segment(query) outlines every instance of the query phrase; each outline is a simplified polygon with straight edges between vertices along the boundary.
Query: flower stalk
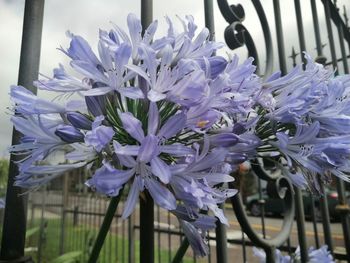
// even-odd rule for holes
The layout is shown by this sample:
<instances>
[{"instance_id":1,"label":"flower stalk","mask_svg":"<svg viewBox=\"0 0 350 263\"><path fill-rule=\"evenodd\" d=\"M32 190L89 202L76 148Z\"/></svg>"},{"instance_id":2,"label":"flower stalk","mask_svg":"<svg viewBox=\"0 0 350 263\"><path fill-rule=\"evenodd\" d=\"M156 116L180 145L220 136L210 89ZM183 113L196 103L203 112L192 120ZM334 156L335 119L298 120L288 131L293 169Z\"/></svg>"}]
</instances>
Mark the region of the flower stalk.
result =
<instances>
[{"instance_id":1,"label":"flower stalk","mask_svg":"<svg viewBox=\"0 0 350 263\"><path fill-rule=\"evenodd\" d=\"M93 263L97 262L100 253L107 235L114 218L118 205L122 195L122 190L121 190L118 196L112 197L111 199L101 226L89 258L88 263Z\"/></svg>"}]
</instances>

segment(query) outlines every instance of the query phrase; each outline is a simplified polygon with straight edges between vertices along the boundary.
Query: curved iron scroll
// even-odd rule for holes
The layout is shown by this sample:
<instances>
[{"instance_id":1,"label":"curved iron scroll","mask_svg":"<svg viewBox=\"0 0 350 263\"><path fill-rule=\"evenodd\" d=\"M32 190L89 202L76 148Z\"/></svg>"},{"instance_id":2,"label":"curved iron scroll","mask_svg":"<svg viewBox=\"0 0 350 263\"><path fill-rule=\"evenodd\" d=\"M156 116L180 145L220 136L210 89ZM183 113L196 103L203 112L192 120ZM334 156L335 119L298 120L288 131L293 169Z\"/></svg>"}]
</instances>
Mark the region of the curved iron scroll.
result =
<instances>
[{"instance_id":1,"label":"curved iron scroll","mask_svg":"<svg viewBox=\"0 0 350 263\"><path fill-rule=\"evenodd\" d=\"M245 13L244 9L241 4L233 5L229 5L227 0L217 0L220 11L225 19L230 25L226 27L224 34L225 40L229 48L233 50L244 45L246 45L248 51L248 55L254 58L254 63L257 68L256 73L260 76L260 71L259 58L257 50L252 37L246 27L242 23L245 18ZM266 52L266 62L264 76L269 76L272 72L273 61L272 42L270 31L266 16L263 8L259 0L251 0L257 13L261 24L264 36Z\"/></svg>"},{"instance_id":2,"label":"curved iron scroll","mask_svg":"<svg viewBox=\"0 0 350 263\"><path fill-rule=\"evenodd\" d=\"M275 180L269 181L268 190L270 194L285 200L285 210L282 227L278 235L270 239L266 239L261 237L253 228L250 223L246 213L245 208L243 204L242 199L240 193L231 198L232 206L238 221L243 231L256 246L261 247L265 250L266 254L266 261L271 263L275 262L275 248L281 246L288 238L290 234L294 220L295 206L294 200L293 196L292 185L289 180L285 177L279 177ZM229 188L235 188L233 183L231 183Z\"/></svg>"}]
</instances>

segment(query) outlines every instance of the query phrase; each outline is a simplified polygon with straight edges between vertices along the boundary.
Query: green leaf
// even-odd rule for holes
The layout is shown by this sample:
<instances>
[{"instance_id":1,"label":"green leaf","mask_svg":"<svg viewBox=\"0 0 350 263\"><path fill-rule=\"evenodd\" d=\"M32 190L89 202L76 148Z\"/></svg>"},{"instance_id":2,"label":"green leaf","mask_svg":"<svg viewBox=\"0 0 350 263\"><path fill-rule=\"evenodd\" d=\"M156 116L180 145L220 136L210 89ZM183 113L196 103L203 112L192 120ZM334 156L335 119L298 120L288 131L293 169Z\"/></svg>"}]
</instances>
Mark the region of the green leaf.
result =
<instances>
[{"instance_id":1,"label":"green leaf","mask_svg":"<svg viewBox=\"0 0 350 263\"><path fill-rule=\"evenodd\" d=\"M27 228L26 234L26 238L28 238L35 234L35 233L39 231L40 227L38 226L39 227L35 227L28 229Z\"/></svg>"},{"instance_id":2,"label":"green leaf","mask_svg":"<svg viewBox=\"0 0 350 263\"><path fill-rule=\"evenodd\" d=\"M82 255L82 251L72 251L67 253L66 253L52 260L51 263L71 263L75 262L78 257Z\"/></svg>"}]
</instances>

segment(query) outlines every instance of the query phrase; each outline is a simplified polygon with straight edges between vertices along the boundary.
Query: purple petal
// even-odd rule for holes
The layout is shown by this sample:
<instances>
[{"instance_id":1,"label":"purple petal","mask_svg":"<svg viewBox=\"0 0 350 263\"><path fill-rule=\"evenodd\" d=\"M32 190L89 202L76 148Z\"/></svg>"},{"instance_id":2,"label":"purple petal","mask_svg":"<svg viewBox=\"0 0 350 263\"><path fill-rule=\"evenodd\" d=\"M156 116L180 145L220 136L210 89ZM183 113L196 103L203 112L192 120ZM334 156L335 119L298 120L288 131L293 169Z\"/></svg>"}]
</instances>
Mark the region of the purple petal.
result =
<instances>
[{"instance_id":1,"label":"purple petal","mask_svg":"<svg viewBox=\"0 0 350 263\"><path fill-rule=\"evenodd\" d=\"M160 179L163 183L168 184L170 180L171 174L169 167L166 163L159 158L158 157L154 157L151 161L151 169L152 173Z\"/></svg>"},{"instance_id":2,"label":"purple petal","mask_svg":"<svg viewBox=\"0 0 350 263\"><path fill-rule=\"evenodd\" d=\"M156 136L152 135L147 135L142 142L138 154L138 159L139 161L147 163L148 162L153 158L159 154L158 147L158 139Z\"/></svg>"},{"instance_id":3,"label":"purple petal","mask_svg":"<svg viewBox=\"0 0 350 263\"><path fill-rule=\"evenodd\" d=\"M143 99L145 97L144 94L140 88L136 87L124 87L122 88L117 88L116 90L122 95L129 98L134 99Z\"/></svg>"},{"instance_id":4,"label":"purple petal","mask_svg":"<svg viewBox=\"0 0 350 263\"><path fill-rule=\"evenodd\" d=\"M170 145L165 145L159 146L159 151L162 152L170 154L176 156L182 156L192 154L194 153L194 150L189 147L185 146L181 144L174 144Z\"/></svg>"},{"instance_id":5,"label":"purple petal","mask_svg":"<svg viewBox=\"0 0 350 263\"><path fill-rule=\"evenodd\" d=\"M139 152L140 148L140 146L136 145L128 145L124 146L121 146L117 148L115 148L115 152L116 154L132 156L137 156Z\"/></svg>"},{"instance_id":6,"label":"purple petal","mask_svg":"<svg viewBox=\"0 0 350 263\"><path fill-rule=\"evenodd\" d=\"M104 95L114 90L110 87L97 87L99 88L94 88L83 92L81 93L85 96L95 96Z\"/></svg>"},{"instance_id":7,"label":"purple petal","mask_svg":"<svg viewBox=\"0 0 350 263\"><path fill-rule=\"evenodd\" d=\"M167 210L172 210L176 209L176 200L172 193L165 187L162 185L157 181L156 180L146 176L145 181L145 185L156 204Z\"/></svg>"},{"instance_id":8,"label":"purple petal","mask_svg":"<svg viewBox=\"0 0 350 263\"><path fill-rule=\"evenodd\" d=\"M144 138L144 133L142 129L142 125L140 121L136 118L133 115L133 114L129 112L124 112L126 113L120 113L119 116L123 124L123 128L135 139L141 143Z\"/></svg>"},{"instance_id":9,"label":"purple petal","mask_svg":"<svg viewBox=\"0 0 350 263\"><path fill-rule=\"evenodd\" d=\"M124 210L122 216L123 219L126 219L133 211L136 205L138 198L140 190L139 189L139 182L138 184L139 176L135 177L134 181L129 191L128 197L126 201L124 206Z\"/></svg>"},{"instance_id":10,"label":"purple petal","mask_svg":"<svg viewBox=\"0 0 350 263\"><path fill-rule=\"evenodd\" d=\"M179 132L185 127L186 121L186 115L183 113L179 113L169 118L165 124L163 125L158 134L159 137L168 139L169 138L175 135Z\"/></svg>"},{"instance_id":11,"label":"purple petal","mask_svg":"<svg viewBox=\"0 0 350 263\"><path fill-rule=\"evenodd\" d=\"M135 159L132 157L127 155L117 154L117 156L122 165L126 167L131 168L135 167L136 163ZM113 141L113 146L115 150L115 151L120 148L122 147L117 141Z\"/></svg>"},{"instance_id":12,"label":"purple petal","mask_svg":"<svg viewBox=\"0 0 350 263\"><path fill-rule=\"evenodd\" d=\"M94 187L97 192L111 196L117 196L120 190L123 186L135 173L133 169L125 171L118 170L114 168L108 164L104 164L103 166L96 171L93 177L85 183L90 187Z\"/></svg>"},{"instance_id":13,"label":"purple petal","mask_svg":"<svg viewBox=\"0 0 350 263\"><path fill-rule=\"evenodd\" d=\"M158 128L159 122L159 113L158 108L156 104L156 103L151 102L149 106L148 121L148 134L150 134L154 135L156 132Z\"/></svg>"}]
</instances>

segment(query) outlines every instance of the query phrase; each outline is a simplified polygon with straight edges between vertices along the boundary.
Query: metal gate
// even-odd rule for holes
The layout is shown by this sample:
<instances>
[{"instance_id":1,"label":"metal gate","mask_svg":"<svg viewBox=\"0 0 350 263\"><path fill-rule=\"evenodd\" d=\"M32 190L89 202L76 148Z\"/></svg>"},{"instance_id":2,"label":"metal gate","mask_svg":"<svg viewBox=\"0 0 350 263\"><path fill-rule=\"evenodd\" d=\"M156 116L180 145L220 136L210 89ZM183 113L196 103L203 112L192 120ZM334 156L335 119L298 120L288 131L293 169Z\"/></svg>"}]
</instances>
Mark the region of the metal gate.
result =
<instances>
[{"instance_id":1,"label":"metal gate","mask_svg":"<svg viewBox=\"0 0 350 263\"><path fill-rule=\"evenodd\" d=\"M219 224L214 232L207 235L211 254L205 259L196 259L188 248L189 244L184 238L180 227L168 212L156 207L154 214L155 230L156 262L253 262L251 247L255 246L263 248L270 263L277 248L287 253L295 252L296 246L300 246L302 263L308 261L307 251L310 246L319 247L325 243L336 259L350 262L350 239L349 202L346 189L350 186L335 178L337 203L334 207L336 216L340 223L331 222L329 198L325 196L317 197L284 184L282 179L270 176L271 167L262 165L253 167L252 176L257 187L256 209L258 217L252 218L247 212L248 204L246 198L239 193L224 205L232 225L228 229ZM229 48L233 50L244 46L257 67L257 74L268 75L278 67L284 75L291 66L296 64L297 56L305 62L301 53L308 50L310 38L314 44L317 54L316 62L332 66L337 74L349 73L348 60L350 56L350 35L346 7L338 8L336 1L326 0L312 0L308 1L292 0L284 1L272 0L272 10L267 10L264 6L267 1L231 1L219 0L215 3L211 0L204 0L205 25L212 32L211 37L223 35ZM40 226L39 236L26 242L36 248L31 254L37 262L48 262L45 253L51 253L52 257L71 251L82 251L76 259L80 262L84 262L95 237L95 230L100 224L106 208L107 200L80 189L70 189L67 175L60 184L64 190L43 189L41 192L30 194L28 225L32 227ZM43 9L43 0L26 1L20 73L20 85L29 86L36 77L38 70ZM129 221L123 221L117 212L99 262L136 262L139 256L135 251L139 250L138 236L140 227L139 208ZM249 19L245 14L245 5L253 6L260 25L263 44L254 40L254 36L245 25ZM284 200L284 210L281 217L277 221L268 216L265 195ZM288 1L293 8L289 15L295 17L296 30L292 32L283 30L282 8ZM19 190L13 189L8 199L16 200L10 205L19 209L17 216L25 218L25 198L17 196ZM144 25L152 19L152 0L141 0L141 15ZM222 16L228 22L224 32L215 31L214 5L218 6ZM25 228L23 220L17 218L8 224L5 229L10 233L14 229L22 236ZM313 36L305 36L305 24L302 19L305 15L312 18ZM287 34L298 40L298 45L290 47L292 53L288 56L284 38ZM231 186L241 190L245 180L236 174L236 185ZM57 247L53 249L48 241L53 236L59 239ZM22 245L11 239L7 246L17 247ZM309 217L312 221L305 221L305 207ZM304 8L307 4L311 13L305 14ZM86 174L81 173L77 176L83 181ZM271 24L274 24L275 35L272 34ZM276 222L281 223L281 227L274 226ZM306 200L311 200L307 205L302 202ZM321 27L321 18L326 28ZM289 231L295 225L297 230ZM336 233L335 228L342 232ZM267 16L271 11L272 17ZM11 166L12 171L17 168ZM55 230L50 231L52 225ZM51 248L50 252L44 251Z\"/></svg>"}]
</instances>

